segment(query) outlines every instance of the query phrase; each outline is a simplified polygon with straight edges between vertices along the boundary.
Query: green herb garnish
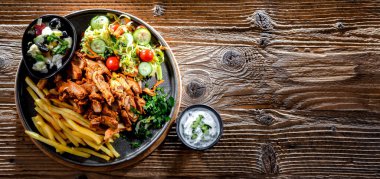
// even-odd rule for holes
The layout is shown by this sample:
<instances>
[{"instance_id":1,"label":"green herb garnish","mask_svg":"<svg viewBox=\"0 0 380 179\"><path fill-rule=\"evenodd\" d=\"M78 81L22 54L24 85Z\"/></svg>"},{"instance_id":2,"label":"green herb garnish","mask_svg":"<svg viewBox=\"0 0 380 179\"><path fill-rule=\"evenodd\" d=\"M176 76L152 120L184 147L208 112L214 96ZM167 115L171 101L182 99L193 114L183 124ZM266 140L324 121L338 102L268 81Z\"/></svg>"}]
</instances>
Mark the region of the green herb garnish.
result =
<instances>
[{"instance_id":1,"label":"green herb garnish","mask_svg":"<svg viewBox=\"0 0 380 179\"><path fill-rule=\"evenodd\" d=\"M197 138L199 136L195 133L197 128L200 127L201 130L203 134L202 136L202 140L205 140L204 135L208 135L209 134L209 130L211 127L210 125L206 124L201 120L205 118L204 117L203 115L199 115L196 119L195 122L194 120L191 126L192 130L193 135L192 133L191 139L193 140Z\"/></svg>"},{"instance_id":2,"label":"green herb garnish","mask_svg":"<svg viewBox=\"0 0 380 179\"><path fill-rule=\"evenodd\" d=\"M169 113L170 115L171 110L174 105L174 98L172 97L167 98L168 94L165 94L162 88L156 88L156 96L150 96L144 93L142 96L146 102L144 109L146 114L140 115L137 110L132 110L134 113L139 115L139 118L134 129L135 129L135 134L140 140L144 140L146 138L151 136L152 134L150 130L154 129L158 129L162 127L166 122L170 120Z\"/></svg>"}]
</instances>

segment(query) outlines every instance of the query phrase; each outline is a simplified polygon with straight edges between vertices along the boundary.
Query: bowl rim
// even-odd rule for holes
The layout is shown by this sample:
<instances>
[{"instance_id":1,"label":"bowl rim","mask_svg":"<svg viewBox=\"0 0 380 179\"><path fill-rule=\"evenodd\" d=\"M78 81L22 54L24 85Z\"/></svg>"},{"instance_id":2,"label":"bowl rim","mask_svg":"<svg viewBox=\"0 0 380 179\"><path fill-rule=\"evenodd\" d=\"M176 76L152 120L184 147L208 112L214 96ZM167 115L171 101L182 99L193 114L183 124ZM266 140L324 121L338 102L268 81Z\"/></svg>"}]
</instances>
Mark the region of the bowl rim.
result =
<instances>
[{"instance_id":1,"label":"bowl rim","mask_svg":"<svg viewBox=\"0 0 380 179\"><path fill-rule=\"evenodd\" d=\"M75 52L77 45L77 34L76 30L71 22L65 17L54 14L45 14L35 19L28 25L23 34L21 45L22 55L22 60L25 65L27 70L32 77L39 79L46 79L50 78L66 67L67 65L71 60ZM28 34L28 32L36 23L40 18L48 18L46 17L60 18L58 19L63 20L70 26L65 28L71 28L68 30L71 30L73 34L72 41L72 46L68 55L63 56L66 57L61 67L56 69L54 72L45 74L41 73L39 73L43 75L36 75L37 72L29 68L29 67L26 61L29 57L27 57L27 50L29 50L24 48L27 48L23 45L24 41Z\"/></svg>"},{"instance_id":2,"label":"bowl rim","mask_svg":"<svg viewBox=\"0 0 380 179\"><path fill-rule=\"evenodd\" d=\"M210 106L202 104L196 104L188 107L183 110L179 116L177 121L176 122L176 132L178 137L184 145L190 148L191 149L200 151L207 150L211 148L218 143L221 138L223 134L223 121L220 115L215 109ZM194 108L202 108L207 110L210 111L215 114L217 120L220 126L220 131L218 136L215 140L214 142L213 142L209 145L208 146L199 148L191 145L187 143L180 133L181 130L180 127L181 120L185 120L183 118L183 116L185 113Z\"/></svg>"},{"instance_id":3,"label":"bowl rim","mask_svg":"<svg viewBox=\"0 0 380 179\"><path fill-rule=\"evenodd\" d=\"M149 155L164 141L177 117L181 103L182 93L180 73L178 65L174 55L171 49L167 43L161 35L152 27L144 21L128 13L121 11L111 9L98 8L94 9L85 9L77 11L74 11L64 16L67 18L80 14L85 13L90 13L94 12L101 13L105 13L110 12L120 14L126 14L132 18L135 21L146 26L154 35L161 44L168 48L166 54L169 57L171 65L173 68L173 75L176 79L174 82L174 93L173 97L175 98L176 102L172 109L171 114L173 114L170 121L166 122L166 123L155 136L151 138L147 145L133 155L129 160L125 159L114 162L111 164L107 163L97 164L82 164L82 163L70 160L56 153L46 150L46 145L32 138L30 138L35 145L44 153L49 157L59 163L70 167L87 171L106 171L119 169L125 167L132 166L136 164L145 158ZM30 127L24 120L25 116L21 108L19 96L18 92L16 92L15 98L17 113L22 124L25 129L30 129ZM22 62L18 65L18 68L15 80L15 91L20 88L18 84L19 76L20 72L19 72ZM59 155L59 157L55 156Z\"/></svg>"}]
</instances>

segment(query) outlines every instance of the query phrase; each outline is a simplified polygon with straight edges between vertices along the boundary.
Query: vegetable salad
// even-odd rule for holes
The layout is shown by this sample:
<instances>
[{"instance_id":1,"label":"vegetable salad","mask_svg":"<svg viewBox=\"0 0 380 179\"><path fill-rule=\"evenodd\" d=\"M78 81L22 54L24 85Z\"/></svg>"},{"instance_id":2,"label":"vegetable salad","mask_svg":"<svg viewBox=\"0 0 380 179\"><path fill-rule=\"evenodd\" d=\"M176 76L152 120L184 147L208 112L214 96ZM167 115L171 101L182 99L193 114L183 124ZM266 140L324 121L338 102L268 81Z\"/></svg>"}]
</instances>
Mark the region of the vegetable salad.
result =
<instances>
[{"instance_id":1,"label":"vegetable salad","mask_svg":"<svg viewBox=\"0 0 380 179\"><path fill-rule=\"evenodd\" d=\"M132 77L138 80L149 77L156 76L157 80L162 80L162 76L161 63L164 62L164 54L162 50L163 47L152 42L152 36L149 30L143 26L139 26L135 27L133 23L129 17L125 15L118 16L109 13L106 15L100 15L91 19L90 26L87 28L81 41L81 51L91 58L99 58L106 61L106 65L109 70L114 71L120 70L123 74Z\"/></svg>"},{"instance_id":2,"label":"vegetable salad","mask_svg":"<svg viewBox=\"0 0 380 179\"><path fill-rule=\"evenodd\" d=\"M39 18L34 26L31 32L35 36L32 42L28 42L28 49L27 54L37 61L33 64L32 69L39 72L43 73L47 73L49 68L51 69L55 66L58 70L62 65L62 60L68 51L72 46L72 37L69 36L66 31L59 30L62 28L61 22L58 18L54 18L49 22L43 22L43 18Z\"/></svg>"}]
</instances>

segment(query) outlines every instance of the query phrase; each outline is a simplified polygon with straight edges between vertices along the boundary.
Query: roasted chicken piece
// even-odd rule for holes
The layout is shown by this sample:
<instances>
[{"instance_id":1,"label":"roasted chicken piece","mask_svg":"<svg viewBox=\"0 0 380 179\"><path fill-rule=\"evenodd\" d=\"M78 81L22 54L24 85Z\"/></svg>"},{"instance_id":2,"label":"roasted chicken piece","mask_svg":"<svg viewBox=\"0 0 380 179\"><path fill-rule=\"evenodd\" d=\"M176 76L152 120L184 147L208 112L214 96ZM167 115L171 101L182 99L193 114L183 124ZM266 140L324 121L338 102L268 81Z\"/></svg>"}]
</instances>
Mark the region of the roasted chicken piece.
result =
<instances>
[{"instance_id":1,"label":"roasted chicken piece","mask_svg":"<svg viewBox=\"0 0 380 179\"><path fill-rule=\"evenodd\" d=\"M80 99L74 99L72 100L71 101L71 102L74 107L74 111L76 111L78 113L82 114L84 111L84 106L87 104L88 100L86 99L78 100Z\"/></svg>"},{"instance_id":2,"label":"roasted chicken piece","mask_svg":"<svg viewBox=\"0 0 380 179\"><path fill-rule=\"evenodd\" d=\"M72 79L77 80L82 78L82 71L85 67L86 63L85 61L81 60L77 57L74 57L70 62L70 67L69 65L68 73L71 78Z\"/></svg>"},{"instance_id":3,"label":"roasted chicken piece","mask_svg":"<svg viewBox=\"0 0 380 179\"><path fill-rule=\"evenodd\" d=\"M94 72L99 72L101 74L105 74L109 77L111 77L111 73L105 65L101 62L97 62L87 59L86 58L86 62L87 66L85 67L86 73L86 79L91 80Z\"/></svg>"},{"instance_id":4,"label":"roasted chicken piece","mask_svg":"<svg viewBox=\"0 0 380 179\"><path fill-rule=\"evenodd\" d=\"M42 90L46 87L48 80L46 79L40 79L37 84L37 87L41 90Z\"/></svg>"},{"instance_id":5,"label":"roasted chicken piece","mask_svg":"<svg viewBox=\"0 0 380 179\"><path fill-rule=\"evenodd\" d=\"M106 103L103 107L102 114L108 116L112 117L117 118L118 114L116 111L111 110L107 104Z\"/></svg>"},{"instance_id":6,"label":"roasted chicken piece","mask_svg":"<svg viewBox=\"0 0 380 179\"><path fill-rule=\"evenodd\" d=\"M114 103L114 98L111 92L110 87L107 82L105 82L104 78L101 73L98 72L100 71L95 71L93 74L92 80L93 80L97 88L101 91L102 95L109 105L112 105L113 101Z\"/></svg>"},{"instance_id":7,"label":"roasted chicken piece","mask_svg":"<svg viewBox=\"0 0 380 179\"><path fill-rule=\"evenodd\" d=\"M118 122L116 118L114 117L107 116L105 115L100 116L102 117L102 123L105 125L109 126L109 127L114 129L117 128Z\"/></svg>"},{"instance_id":8,"label":"roasted chicken piece","mask_svg":"<svg viewBox=\"0 0 380 179\"><path fill-rule=\"evenodd\" d=\"M128 113L126 110L121 110L121 117L124 123L126 128L128 129L132 127L132 123Z\"/></svg>"},{"instance_id":9,"label":"roasted chicken piece","mask_svg":"<svg viewBox=\"0 0 380 179\"><path fill-rule=\"evenodd\" d=\"M88 92L81 86L71 81L66 81L68 82L62 82L61 86L58 88L58 92L61 93L68 93L71 98L78 99L80 100L86 98L88 96Z\"/></svg>"},{"instance_id":10,"label":"roasted chicken piece","mask_svg":"<svg viewBox=\"0 0 380 179\"><path fill-rule=\"evenodd\" d=\"M105 133L104 140L108 142L109 140L110 139L116 134L120 132L120 129L116 128L117 129L109 128L105 131Z\"/></svg>"},{"instance_id":11,"label":"roasted chicken piece","mask_svg":"<svg viewBox=\"0 0 380 179\"><path fill-rule=\"evenodd\" d=\"M146 113L144 112L144 108L143 107L145 106L146 102L144 99L138 96L135 96L134 100L135 98L136 108L141 114L142 114Z\"/></svg>"},{"instance_id":12,"label":"roasted chicken piece","mask_svg":"<svg viewBox=\"0 0 380 179\"><path fill-rule=\"evenodd\" d=\"M142 93L142 91L140 85L133 79L128 77L127 76L126 81L131 88L136 95L137 93L137 95Z\"/></svg>"},{"instance_id":13,"label":"roasted chicken piece","mask_svg":"<svg viewBox=\"0 0 380 179\"><path fill-rule=\"evenodd\" d=\"M115 134L119 133L119 132L128 129L126 130L131 131L132 129L131 127L127 128L122 124L119 123L116 129L114 129L110 128L105 131L104 136L105 134L104 140L107 141L112 138Z\"/></svg>"},{"instance_id":14,"label":"roasted chicken piece","mask_svg":"<svg viewBox=\"0 0 380 179\"><path fill-rule=\"evenodd\" d=\"M102 106L100 102L96 100L91 100L92 103L91 104L92 109L95 113L99 113L102 112Z\"/></svg>"}]
</instances>

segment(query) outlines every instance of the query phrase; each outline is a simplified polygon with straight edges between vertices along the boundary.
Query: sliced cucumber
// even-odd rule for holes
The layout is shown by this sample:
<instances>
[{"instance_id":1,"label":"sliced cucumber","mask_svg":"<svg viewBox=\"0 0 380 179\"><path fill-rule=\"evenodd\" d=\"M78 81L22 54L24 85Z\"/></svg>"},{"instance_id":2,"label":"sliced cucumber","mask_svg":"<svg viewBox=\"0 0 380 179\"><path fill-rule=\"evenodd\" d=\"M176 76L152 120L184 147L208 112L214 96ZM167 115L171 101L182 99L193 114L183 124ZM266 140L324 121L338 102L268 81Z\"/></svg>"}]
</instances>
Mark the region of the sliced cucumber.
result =
<instances>
[{"instance_id":1,"label":"sliced cucumber","mask_svg":"<svg viewBox=\"0 0 380 179\"><path fill-rule=\"evenodd\" d=\"M138 43L136 44L142 45L146 45L150 42L151 38L151 34L148 29L144 28L140 28L136 30L135 30L133 34L134 40Z\"/></svg>"},{"instance_id":2,"label":"sliced cucumber","mask_svg":"<svg viewBox=\"0 0 380 179\"><path fill-rule=\"evenodd\" d=\"M125 46L130 46L133 42L133 37L131 33L125 33L124 36L125 39L123 39L125 44L127 45Z\"/></svg>"},{"instance_id":3,"label":"sliced cucumber","mask_svg":"<svg viewBox=\"0 0 380 179\"><path fill-rule=\"evenodd\" d=\"M140 74L145 77L149 75L149 73L150 75L153 69L151 64L147 62L141 62L138 68L139 74Z\"/></svg>"},{"instance_id":4,"label":"sliced cucumber","mask_svg":"<svg viewBox=\"0 0 380 179\"><path fill-rule=\"evenodd\" d=\"M109 24L109 19L105 16L97 16L93 18L92 17L90 24L93 29L100 29L104 27L104 26L108 26Z\"/></svg>"},{"instance_id":5,"label":"sliced cucumber","mask_svg":"<svg viewBox=\"0 0 380 179\"><path fill-rule=\"evenodd\" d=\"M106 45L104 41L100 39L94 39L91 43L91 45L90 46L93 51L99 54L104 53L106 49Z\"/></svg>"}]
</instances>

